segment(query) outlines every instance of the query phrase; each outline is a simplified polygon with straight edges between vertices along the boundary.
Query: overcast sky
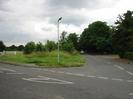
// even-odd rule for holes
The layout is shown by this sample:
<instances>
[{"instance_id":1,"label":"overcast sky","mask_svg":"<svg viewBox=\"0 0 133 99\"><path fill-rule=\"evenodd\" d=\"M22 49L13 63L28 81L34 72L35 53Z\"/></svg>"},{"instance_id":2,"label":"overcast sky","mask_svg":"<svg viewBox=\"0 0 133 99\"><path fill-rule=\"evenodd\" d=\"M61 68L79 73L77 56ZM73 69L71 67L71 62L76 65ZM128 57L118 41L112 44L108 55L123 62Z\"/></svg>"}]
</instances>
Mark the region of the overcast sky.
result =
<instances>
[{"instance_id":1,"label":"overcast sky","mask_svg":"<svg viewBox=\"0 0 133 99\"><path fill-rule=\"evenodd\" d=\"M6 45L10 45L14 44L18 45L19 44L24 44L28 42L29 41L34 41L38 42L39 41L44 42L49 39L50 40L57 40L57 21L60 16L64 17L60 25L61 29L60 32L62 31L66 31L70 33L75 32L78 34L81 34L84 28L88 26L91 23L98 20L107 22L110 25L114 24L115 20L116 20L118 15L124 13L128 10L132 10L133 12L133 0L0 0L0 40L4 41Z\"/></svg>"}]
</instances>

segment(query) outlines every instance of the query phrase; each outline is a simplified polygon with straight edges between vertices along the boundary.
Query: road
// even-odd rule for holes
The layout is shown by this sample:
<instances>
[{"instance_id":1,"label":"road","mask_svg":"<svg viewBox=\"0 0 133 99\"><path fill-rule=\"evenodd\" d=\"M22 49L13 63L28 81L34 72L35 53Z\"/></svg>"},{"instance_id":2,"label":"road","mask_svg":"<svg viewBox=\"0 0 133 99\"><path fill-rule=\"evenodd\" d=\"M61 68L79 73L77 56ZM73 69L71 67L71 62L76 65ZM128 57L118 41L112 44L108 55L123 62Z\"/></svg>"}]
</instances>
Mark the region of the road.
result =
<instances>
[{"instance_id":1,"label":"road","mask_svg":"<svg viewBox=\"0 0 133 99\"><path fill-rule=\"evenodd\" d=\"M85 55L86 60L86 64L82 67L53 69L46 69L29 67L17 66L5 64L0 63L0 99L133 99L133 66L132 61L129 65L127 62L123 62L114 60L111 56L89 55Z\"/></svg>"}]
</instances>

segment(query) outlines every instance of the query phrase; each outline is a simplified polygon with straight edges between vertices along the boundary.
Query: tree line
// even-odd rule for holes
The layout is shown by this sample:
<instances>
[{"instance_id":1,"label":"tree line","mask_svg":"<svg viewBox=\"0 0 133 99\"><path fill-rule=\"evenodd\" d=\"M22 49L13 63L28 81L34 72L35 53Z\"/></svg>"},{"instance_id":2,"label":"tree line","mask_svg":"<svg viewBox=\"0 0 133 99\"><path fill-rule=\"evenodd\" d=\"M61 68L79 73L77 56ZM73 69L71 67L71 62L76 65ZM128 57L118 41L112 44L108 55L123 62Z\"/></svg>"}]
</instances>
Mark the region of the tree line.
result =
<instances>
[{"instance_id":1,"label":"tree line","mask_svg":"<svg viewBox=\"0 0 133 99\"><path fill-rule=\"evenodd\" d=\"M36 43L32 41L27 43L24 47L24 45L20 45L18 46L12 45L8 47L6 47L4 43L2 42L4 41L0 41L0 52L5 51L22 51L26 54L29 54L33 52L43 52L48 51L50 52L54 50L57 50L58 46L58 42L47 40L47 42L45 43L40 42ZM63 31L61 34L59 43L60 49L60 50L69 52L71 53L77 50L77 46L78 36L76 33L71 33L68 35L67 36L67 32Z\"/></svg>"},{"instance_id":2,"label":"tree line","mask_svg":"<svg viewBox=\"0 0 133 99\"><path fill-rule=\"evenodd\" d=\"M15 46L17 45L6 46L3 42L4 41L0 41L0 52L5 51L23 51L24 49L24 45Z\"/></svg>"},{"instance_id":3,"label":"tree line","mask_svg":"<svg viewBox=\"0 0 133 99\"><path fill-rule=\"evenodd\" d=\"M126 52L133 52L133 11L129 11L129 9L127 12L123 14L118 16L118 18L115 23L114 26L109 26L106 22L98 21L92 23L88 25L88 27L84 29L80 36L75 33L70 33L68 36L66 31L62 32L60 39L60 48L65 51L72 52L76 50L80 51L82 50L86 52L97 53L117 53L122 57L125 53ZM53 41L46 41L48 42L44 45L40 42L36 44L34 42L30 42L23 46L22 45L16 48L14 46L7 48L12 50L15 49L20 50L24 50L27 54L28 52L29 54L30 50L35 51L44 51L48 50L49 51L56 50L57 48L57 43ZM4 48L1 42L0 43L0 52ZM27 53L26 51L27 49Z\"/></svg>"}]
</instances>

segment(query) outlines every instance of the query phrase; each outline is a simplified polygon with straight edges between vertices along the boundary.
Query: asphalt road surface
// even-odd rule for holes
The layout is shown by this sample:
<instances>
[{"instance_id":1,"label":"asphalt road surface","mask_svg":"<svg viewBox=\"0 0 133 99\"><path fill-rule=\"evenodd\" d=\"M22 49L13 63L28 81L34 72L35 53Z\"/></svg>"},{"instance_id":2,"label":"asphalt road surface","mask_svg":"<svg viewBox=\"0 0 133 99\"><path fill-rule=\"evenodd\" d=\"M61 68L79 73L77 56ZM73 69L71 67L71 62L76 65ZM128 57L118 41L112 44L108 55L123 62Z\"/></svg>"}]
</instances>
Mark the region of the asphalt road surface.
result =
<instances>
[{"instance_id":1,"label":"asphalt road surface","mask_svg":"<svg viewBox=\"0 0 133 99\"><path fill-rule=\"evenodd\" d=\"M85 66L81 67L71 68L46 69L27 67L4 64L0 63L0 99L133 99L133 64L131 61L130 63L116 60L110 56L85 55L86 61L86 62Z\"/></svg>"}]
</instances>

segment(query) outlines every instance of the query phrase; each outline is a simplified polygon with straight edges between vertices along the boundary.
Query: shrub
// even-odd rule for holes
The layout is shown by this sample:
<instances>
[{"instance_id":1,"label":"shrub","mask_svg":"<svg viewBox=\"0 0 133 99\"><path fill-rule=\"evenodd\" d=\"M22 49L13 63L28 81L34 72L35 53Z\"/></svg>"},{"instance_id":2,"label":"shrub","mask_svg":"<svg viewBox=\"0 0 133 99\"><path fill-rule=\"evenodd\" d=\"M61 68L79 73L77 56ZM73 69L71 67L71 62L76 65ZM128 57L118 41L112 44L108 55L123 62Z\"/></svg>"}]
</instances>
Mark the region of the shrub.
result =
<instances>
[{"instance_id":1,"label":"shrub","mask_svg":"<svg viewBox=\"0 0 133 99\"><path fill-rule=\"evenodd\" d=\"M54 41L50 41L48 40L45 46L46 50L50 52L58 48L57 47L57 46L55 42Z\"/></svg>"},{"instance_id":2,"label":"shrub","mask_svg":"<svg viewBox=\"0 0 133 99\"><path fill-rule=\"evenodd\" d=\"M25 46L24 52L25 54L29 54L33 52L34 51L35 51L36 46L34 42L28 42Z\"/></svg>"},{"instance_id":3,"label":"shrub","mask_svg":"<svg viewBox=\"0 0 133 99\"><path fill-rule=\"evenodd\" d=\"M126 52L125 54L125 58L133 60L133 52Z\"/></svg>"},{"instance_id":4,"label":"shrub","mask_svg":"<svg viewBox=\"0 0 133 99\"><path fill-rule=\"evenodd\" d=\"M45 51L45 48L41 42L40 42L36 44L36 51L39 52Z\"/></svg>"},{"instance_id":5,"label":"shrub","mask_svg":"<svg viewBox=\"0 0 133 99\"><path fill-rule=\"evenodd\" d=\"M119 53L119 56L122 58L126 58L132 60L133 60L133 52L122 52L124 53Z\"/></svg>"},{"instance_id":6,"label":"shrub","mask_svg":"<svg viewBox=\"0 0 133 99\"><path fill-rule=\"evenodd\" d=\"M125 52L118 52L118 53L120 57L121 58L125 58Z\"/></svg>"},{"instance_id":7,"label":"shrub","mask_svg":"<svg viewBox=\"0 0 133 99\"><path fill-rule=\"evenodd\" d=\"M75 50L74 46L72 42L64 42L62 45L62 50L66 51L71 53L75 51Z\"/></svg>"}]
</instances>

